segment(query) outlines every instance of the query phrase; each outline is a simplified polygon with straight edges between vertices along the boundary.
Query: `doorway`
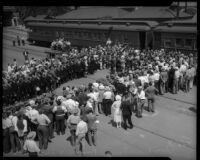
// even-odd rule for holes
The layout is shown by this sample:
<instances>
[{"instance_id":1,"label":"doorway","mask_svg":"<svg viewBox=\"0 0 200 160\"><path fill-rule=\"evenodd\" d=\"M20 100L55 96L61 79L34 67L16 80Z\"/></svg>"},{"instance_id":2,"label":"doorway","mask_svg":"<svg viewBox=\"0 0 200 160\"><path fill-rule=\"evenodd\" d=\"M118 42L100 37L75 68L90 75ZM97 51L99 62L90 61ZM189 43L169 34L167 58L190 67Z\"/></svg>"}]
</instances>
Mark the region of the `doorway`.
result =
<instances>
[{"instance_id":1,"label":"doorway","mask_svg":"<svg viewBox=\"0 0 200 160\"><path fill-rule=\"evenodd\" d=\"M140 46L140 50L145 49L146 39L146 32L139 32L139 36Z\"/></svg>"}]
</instances>

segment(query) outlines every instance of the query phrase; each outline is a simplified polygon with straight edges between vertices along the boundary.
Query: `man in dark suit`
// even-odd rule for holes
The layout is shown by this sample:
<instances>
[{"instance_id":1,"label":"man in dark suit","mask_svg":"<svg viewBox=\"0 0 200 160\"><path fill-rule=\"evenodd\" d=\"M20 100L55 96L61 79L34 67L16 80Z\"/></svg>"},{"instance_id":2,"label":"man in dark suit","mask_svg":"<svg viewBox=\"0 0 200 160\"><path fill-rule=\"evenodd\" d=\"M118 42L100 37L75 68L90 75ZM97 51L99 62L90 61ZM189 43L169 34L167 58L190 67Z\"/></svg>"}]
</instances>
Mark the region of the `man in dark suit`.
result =
<instances>
[{"instance_id":1,"label":"man in dark suit","mask_svg":"<svg viewBox=\"0 0 200 160\"><path fill-rule=\"evenodd\" d=\"M162 96L164 93L166 93L166 84L168 80L168 75L167 71L163 68L161 69L160 78L160 91Z\"/></svg>"},{"instance_id":2,"label":"man in dark suit","mask_svg":"<svg viewBox=\"0 0 200 160\"><path fill-rule=\"evenodd\" d=\"M122 99L121 107L120 108L122 111L122 115L124 123L124 129L127 130L127 120L129 124L131 129L133 128L133 124L131 118L132 114L131 99L130 95L128 91L129 90L126 90L124 95Z\"/></svg>"},{"instance_id":3,"label":"man in dark suit","mask_svg":"<svg viewBox=\"0 0 200 160\"><path fill-rule=\"evenodd\" d=\"M150 82L148 87L145 89L145 93L147 97L148 101L148 111L151 112L149 111L154 112L155 112L154 104L155 100L155 92L159 92L152 84L152 82Z\"/></svg>"}]
</instances>

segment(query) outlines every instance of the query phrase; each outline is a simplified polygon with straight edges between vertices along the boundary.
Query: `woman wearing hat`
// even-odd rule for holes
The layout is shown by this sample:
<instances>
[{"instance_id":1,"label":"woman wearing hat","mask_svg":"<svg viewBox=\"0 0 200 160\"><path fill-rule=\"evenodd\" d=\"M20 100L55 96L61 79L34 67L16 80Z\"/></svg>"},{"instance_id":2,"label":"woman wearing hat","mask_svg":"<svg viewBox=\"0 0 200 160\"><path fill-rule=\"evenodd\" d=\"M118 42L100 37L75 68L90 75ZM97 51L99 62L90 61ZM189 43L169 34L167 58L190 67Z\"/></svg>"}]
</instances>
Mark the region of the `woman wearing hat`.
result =
<instances>
[{"instance_id":1,"label":"woman wearing hat","mask_svg":"<svg viewBox=\"0 0 200 160\"><path fill-rule=\"evenodd\" d=\"M117 100L112 104L112 107L114 111L113 115L114 114L113 118L114 116L114 121L117 125L117 128L120 128L121 126L122 117L120 108L121 104L121 96L120 95L116 95L115 99Z\"/></svg>"},{"instance_id":2,"label":"woman wearing hat","mask_svg":"<svg viewBox=\"0 0 200 160\"><path fill-rule=\"evenodd\" d=\"M72 115L70 115L67 121L68 128L70 129L71 137L71 142L72 146L75 146L76 138L76 134L75 136L77 125L80 121L80 116L78 114L79 110L77 109L73 110L73 111Z\"/></svg>"},{"instance_id":3,"label":"woman wearing hat","mask_svg":"<svg viewBox=\"0 0 200 160\"><path fill-rule=\"evenodd\" d=\"M39 153L41 152L36 143L34 140L36 136L36 132L32 132L34 131L30 132L28 133L30 134L28 134L23 147L24 152L28 152L29 153L29 157L38 157L38 153Z\"/></svg>"}]
</instances>

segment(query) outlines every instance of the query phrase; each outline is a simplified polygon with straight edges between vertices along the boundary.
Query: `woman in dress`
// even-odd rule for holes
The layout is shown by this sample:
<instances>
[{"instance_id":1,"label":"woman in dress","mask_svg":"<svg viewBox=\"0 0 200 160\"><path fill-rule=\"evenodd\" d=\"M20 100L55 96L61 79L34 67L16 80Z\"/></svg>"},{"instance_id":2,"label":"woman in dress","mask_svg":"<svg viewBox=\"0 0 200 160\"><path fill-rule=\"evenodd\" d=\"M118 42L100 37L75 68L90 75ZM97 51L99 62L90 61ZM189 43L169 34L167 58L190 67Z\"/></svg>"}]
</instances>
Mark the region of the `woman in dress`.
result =
<instances>
[{"instance_id":1,"label":"woman in dress","mask_svg":"<svg viewBox=\"0 0 200 160\"><path fill-rule=\"evenodd\" d=\"M115 99L117 100L112 104L112 106L114 117L114 121L116 124L118 129L119 128L121 127L122 116L121 118L121 108L120 110L121 102L121 96L120 95L116 95Z\"/></svg>"}]
</instances>

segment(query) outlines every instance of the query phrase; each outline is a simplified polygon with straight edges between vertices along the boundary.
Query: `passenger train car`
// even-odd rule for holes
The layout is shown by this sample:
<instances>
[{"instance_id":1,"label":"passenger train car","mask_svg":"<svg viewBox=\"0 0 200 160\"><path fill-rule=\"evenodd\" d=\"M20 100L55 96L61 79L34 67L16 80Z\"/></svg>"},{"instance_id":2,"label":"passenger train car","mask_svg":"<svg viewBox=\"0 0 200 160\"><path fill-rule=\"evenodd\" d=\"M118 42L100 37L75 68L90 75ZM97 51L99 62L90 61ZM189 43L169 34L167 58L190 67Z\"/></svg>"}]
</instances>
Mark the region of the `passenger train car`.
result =
<instances>
[{"instance_id":1,"label":"passenger train car","mask_svg":"<svg viewBox=\"0 0 200 160\"><path fill-rule=\"evenodd\" d=\"M139 49L147 49L145 48L158 49L160 48L191 51L196 51L197 49L196 41L197 29L197 19L195 15L192 19L186 18L188 19L179 18L179 20L173 20L175 19L172 13L167 9L162 7L159 9L154 7L156 11L156 15L152 13L154 11L150 10L147 15L148 7L143 9L145 12L141 12L142 9L135 12L129 17L127 13L121 10L115 8L110 8L104 9L104 12L102 12L102 8L94 8L92 12L91 9L82 9L75 11L70 12L62 16L54 17L41 17L37 18L31 17L27 18L25 22L26 26L32 30L29 35L29 41L35 41L36 43L50 47L50 43L54 40L58 38L63 37L71 42L72 46L94 46L100 44L106 44L108 37L114 42L120 42L129 43L133 47ZM136 18L140 16L145 17L147 19ZM97 14L92 16L91 13ZM114 9L111 13L110 9ZM107 16L110 12L111 16ZM149 14L151 18L147 18ZM136 15L135 19L130 19L134 17ZM162 17L162 21L158 20ZM140 15L145 13L146 15Z\"/></svg>"}]
</instances>

